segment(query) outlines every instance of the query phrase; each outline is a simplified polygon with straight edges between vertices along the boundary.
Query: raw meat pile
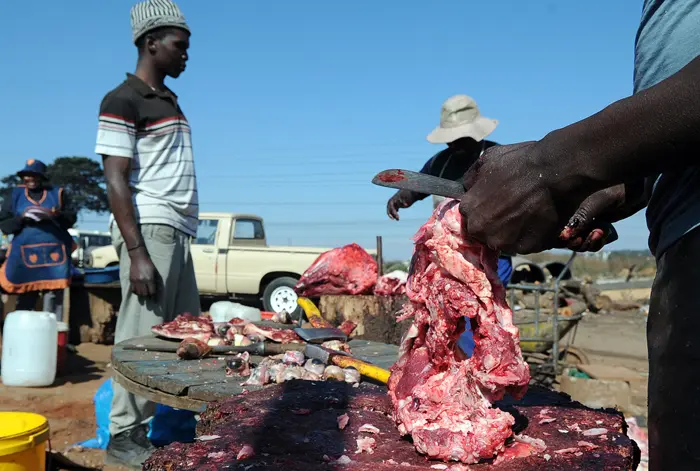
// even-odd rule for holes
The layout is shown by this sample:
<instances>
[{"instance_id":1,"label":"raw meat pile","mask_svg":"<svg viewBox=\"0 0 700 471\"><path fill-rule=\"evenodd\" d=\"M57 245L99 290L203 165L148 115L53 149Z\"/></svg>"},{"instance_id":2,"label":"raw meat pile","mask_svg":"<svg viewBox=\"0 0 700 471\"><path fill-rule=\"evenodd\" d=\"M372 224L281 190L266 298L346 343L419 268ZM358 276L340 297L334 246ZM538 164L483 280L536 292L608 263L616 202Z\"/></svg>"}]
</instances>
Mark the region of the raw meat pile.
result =
<instances>
[{"instance_id":1,"label":"raw meat pile","mask_svg":"<svg viewBox=\"0 0 700 471\"><path fill-rule=\"evenodd\" d=\"M244 346L257 342L269 340L280 343L300 343L304 341L292 330L278 328L262 325L256 325L246 320L235 318L226 323L215 325L210 317L200 316L185 313L176 317L173 321L157 325L152 328L152 332L158 336L170 339L196 339L211 346L220 345L229 345Z\"/></svg>"},{"instance_id":2,"label":"raw meat pile","mask_svg":"<svg viewBox=\"0 0 700 471\"><path fill-rule=\"evenodd\" d=\"M256 367L251 367L247 353L238 355L238 358L229 361L227 376L235 376L248 377L242 386L263 386L273 383L280 384L292 380L298 379L312 381L339 381L358 386L361 380L361 374L354 368L343 368L333 365L327 365L316 359L307 359L301 351L290 351L283 354L265 357ZM322 344L325 348L350 353L348 345L338 341L330 341Z\"/></svg>"},{"instance_id":3,"label":"raw meat pile","mask_svg":"<svg viewBox=\"0 0 700 471\"><path fill-rule=\"evenodd\" d=\"M505 452L495 461L471 465L433 461L417 453L411 443L401 437L391 417L393 408L384 388L364 384L355 388L345 383L294 380L212 404L203 413L197 427L197 442L189 444L176 443L156 450L144 466L145 471L222 471L226 470L345 471L537 471L542 470L633 471L638 463L638 450L625 434L625 424L621 413L612 410L596 411L572 402L564 395L534 387L521 402L499 404L518 418L515 426L522 435L507 444ZM541 451L533 453L534 447L528 443L535 443Z\"/></svg>"},{"instance_id":4,"label":"raw meat pile","mask_svg":"<svg viewBox=\"0 0 700 471\"><path fill-rule=\"evenodd\" d=\"M295 291L301 296L312 297L323 295L349 294L356 295L371 293L377 279L377 264L374 258L360 246L354 243L322 253L302 276L295 287Z\"/></svg>"},{"instance_id":5,"label":"raw meat pile","mask_svg":"<svg viewBox=\"0 0 700 471\"><path fill-rule=\"evenodd\" d=\"M210 317L196 316L189 313L184 313L177 316L173 321L157 325L152 328L152 332L157 335L165 338L176 339L194 338L206 343L214 334L214 327Z\"/></svg>"},{"instance_id":6,"label":"raw meat pile","mask_svg":"<svg viewBox=\"0 0 700 471\"><path fill-rule=\"evenodd\" d=\"M360 246L354 243L343 247L334 249L324 253L307 269L295 287L296 292L301 296L310 297L317 297L323 295L353 295L374 294L380 296L392 296L405 294L406 278L399 272L391 273L381 277L377 277L378 269L376 260Z\"/></svg>"},{"instance_id":7,"label":"raw meat pile","mask_svg":"<svg viewBox=\"0 0 700 471\"><path fill-rule=\"evenodd\" d=\"M400 319L413 317L413 323L402 341L398 361L392 368L389 390L394 407L394 417L402 434L411 436L418 451L432 458L469 464L492 458L505 450L505 441L513 435L514 416L491 406L507 392L519 399L526 393L530 371L520 353L518 329L512 324L512 313L505 300L505 291L497 276L497 253L464 236L457 200L446 200L437 207L433 215L414 237L415 247L407 289L409 300ZM466 359L457 346L457 342L464 329L464 316L469 316L476 345L472 357ZM526 445L538 449L541 443Z\"/></svg>"},{"instance_id":8,"label":"raw meat pile","mask_svg":"<svg viewBox=\"0 0 700 471\"><path fill-rule=\"evenodd\" d=\"M406 281L405 273L396 271L383 276L378 279L374 289L374 294L378 296L391 296L402 295L406 293Z\"/></svg>"}]
</instances>

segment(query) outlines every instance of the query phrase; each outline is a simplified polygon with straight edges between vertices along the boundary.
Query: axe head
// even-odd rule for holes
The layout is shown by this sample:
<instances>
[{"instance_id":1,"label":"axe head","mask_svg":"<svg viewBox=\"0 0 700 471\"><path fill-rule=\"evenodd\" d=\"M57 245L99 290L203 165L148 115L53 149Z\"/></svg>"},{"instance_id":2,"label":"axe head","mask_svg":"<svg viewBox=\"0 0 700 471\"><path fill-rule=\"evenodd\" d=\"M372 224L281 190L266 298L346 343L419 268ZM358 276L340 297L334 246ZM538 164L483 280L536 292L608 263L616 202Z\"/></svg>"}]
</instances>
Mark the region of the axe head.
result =
<instances>
[{"instance_id":1,"label":"axe head","mask_svg":"<svg viewBox=\"0 0 700 471\"><path fill-rule=\"evenodd\" d=\"M335 328L295 328L294 330L302 339L308 343L320 344L332 340L339 340L343 342L347 342L347 335L339 329Z\"/></svg>"},{"instance_id":2,"label":"axe head","mask_svg":"<svg viewBox=\"0 0 700 471\"><path fill-rule=\"evenodd\" d=\"M325 364L331 364L331 357L336 355L349 356L343 352L339 352L332 350L326 348L319 345L307 344L304 353L307 358L319 360Z\"/></svg>"}]
</instances>

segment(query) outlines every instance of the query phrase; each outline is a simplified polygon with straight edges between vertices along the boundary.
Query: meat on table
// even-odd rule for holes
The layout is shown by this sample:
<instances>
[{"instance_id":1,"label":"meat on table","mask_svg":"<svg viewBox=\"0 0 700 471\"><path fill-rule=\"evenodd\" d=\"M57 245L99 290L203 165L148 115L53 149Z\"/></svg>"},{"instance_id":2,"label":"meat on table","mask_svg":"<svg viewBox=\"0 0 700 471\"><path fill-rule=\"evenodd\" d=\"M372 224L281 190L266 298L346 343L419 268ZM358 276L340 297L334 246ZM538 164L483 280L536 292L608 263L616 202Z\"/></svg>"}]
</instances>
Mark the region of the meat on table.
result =
<instances>
[{"instance_id":1,"label":"meat on table","mask_svg":"<svg viewBox=\"0 0 700 471\"><path fill-rule=\"evenodd\" d=\"M592 410L572 401L565 395L534 387L520 402L509 399L495 404L515 418L514 430L516 439L508 439L504 452L497 459L469 465L432 460L416 452L411 442L400 435L391 417L393 408L385 388L366 384L356 388L342 382L292 381L211 404L201 416L197 429L197 441L191 444L173 444L157 450L144 466L145 471L289 470L403 471L444 469L482 471L586 470L625 471L635 469L639 459L638 449L626 435L626 424L621 414L613 410ZM606 434L592 436L583 434L592 429L606 429ZM542 417L555 418L552 422L540 423Z\"/></svg>"}]
</instances>

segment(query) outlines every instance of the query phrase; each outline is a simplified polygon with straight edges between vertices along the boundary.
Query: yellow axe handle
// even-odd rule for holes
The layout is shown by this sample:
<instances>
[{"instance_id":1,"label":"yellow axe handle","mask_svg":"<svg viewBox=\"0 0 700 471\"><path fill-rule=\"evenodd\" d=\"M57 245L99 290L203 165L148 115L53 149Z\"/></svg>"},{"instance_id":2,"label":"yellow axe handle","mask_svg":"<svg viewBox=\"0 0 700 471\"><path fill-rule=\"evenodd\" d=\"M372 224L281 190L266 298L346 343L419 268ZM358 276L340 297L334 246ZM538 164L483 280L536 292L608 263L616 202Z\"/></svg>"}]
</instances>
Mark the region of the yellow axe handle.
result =
<instances>
[{"instance_id":1,"label":"yellow axe handle","mask_svg":"<svg viewBox=\"0 0 700 471\"><path fill-rule=\"evenodd\" d=\"M341 355L333 355L331 361L336 365L342 368L354 367L362 375L386 384L388 382L390 375L390 371L349 356Z\"/></svg>"},{"instance_id":2,"label":"yellow axe handle","mask_svg":"<svg viewBox=\"0 0 700 471\"><path fill-rule=\"evenodd\" d=\"M353 367L362 375L386 384L391 372L382 368L352 357L343 355L333 355L331 361L336 365L342 368ZM306 313L307 318L314 328L320 328L333 327L330 323L321 316L320 312L313 302L307 298L303 297L298 297L298 303Z\"/></svg>"},{"instance_id":3,"label":"yellow axe handle","mask_svg":"<svg viewBox=\"0 0 700 471\"><path fill-rule=\"evenodd\" d=\"M299 297L297 302L302 308L305 312L308 320L314 328L332 328L333 326L326 320L322 317L320 312L313 302L307 298L303 297Z\"/></svg>"}]
</instances>

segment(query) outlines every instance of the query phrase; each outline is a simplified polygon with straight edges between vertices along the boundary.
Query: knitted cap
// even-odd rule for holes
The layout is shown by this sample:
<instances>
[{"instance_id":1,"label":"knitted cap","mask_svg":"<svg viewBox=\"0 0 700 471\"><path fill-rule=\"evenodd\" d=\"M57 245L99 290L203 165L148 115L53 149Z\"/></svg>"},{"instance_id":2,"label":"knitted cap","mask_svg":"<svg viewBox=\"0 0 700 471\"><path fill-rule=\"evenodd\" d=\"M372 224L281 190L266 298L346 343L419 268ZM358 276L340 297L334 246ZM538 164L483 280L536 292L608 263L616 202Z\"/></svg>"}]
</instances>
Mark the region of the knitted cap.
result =
<instances>
[{"instance_id":1,"label":"knitted cap","mask_svg":"<svg viewBox=\"0 0 700 471\"><path fill-rule=\"evenodd\" d=\"M131 10L131 23L134 43L146 33L154 29L167 26L180 28L190 32L189 28L182 13L176 4L169 0L146 0L133 6Z\"/></svg>"}]
</instances>

